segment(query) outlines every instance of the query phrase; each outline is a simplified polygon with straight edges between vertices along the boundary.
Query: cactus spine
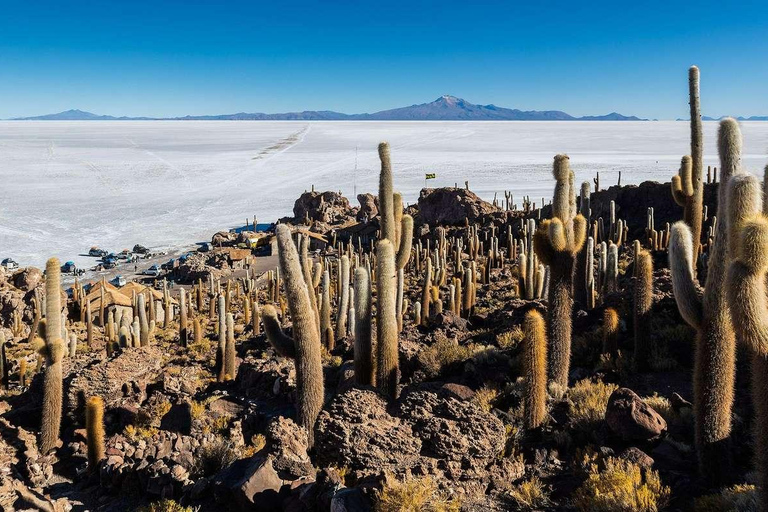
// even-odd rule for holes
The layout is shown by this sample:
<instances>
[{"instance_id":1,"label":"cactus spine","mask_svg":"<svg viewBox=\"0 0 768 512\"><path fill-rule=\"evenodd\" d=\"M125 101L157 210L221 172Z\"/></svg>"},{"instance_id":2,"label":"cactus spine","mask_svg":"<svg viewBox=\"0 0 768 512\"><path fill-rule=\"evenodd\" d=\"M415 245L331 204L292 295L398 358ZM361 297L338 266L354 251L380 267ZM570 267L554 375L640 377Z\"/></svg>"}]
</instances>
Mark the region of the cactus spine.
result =
<instances>
[{"instance_id":1,"label":"cactus spine","mask_svg":"<svg viewBox=\"0 0 768 512\"><path fill-rule=\"evenodd\" d=\"M720 124L718 142L721 164L721 180L718 192L718 212L729 212L718 220L714 242L709 252L707 277L703 293L694 276L694 249L697 244L687 223L677 222L672 227L669 250L670 265L674 294L681 315L697 332L694 372L694 404L696 443L701 473L712 483L722 482L728 479L730 455L731 414L734 389L735 339L730 311L726 300L724 282L729 263L729 225L745 214L733 204L728 208L726 186L731 176L740 174L741 137L737 121L725 118Z\"/></svg>"},{"instance_id":2,"label":"cactus spine","mask_svg":"<svg viewBox=\"0 0 768 512\"><path fill-rule=\"evenodd\" d=\"M280 268L283 276L288 306L293 323L293 341L295 357L297 392L297 419L299 424L307 430L310 446L313 445L314 424L322 406L324 397L324 387L321 354L320 334L314 313L311 307L308 288L304 278L297 250L292 240L290 229L284 225L278 225L276 231ZM278 351L287 344L286 336L280 332L280 337L269 336L271 330L273 335L281 329L276 320L276 312L270 311L265 307L263 316L269 340Z\"/></svg>"},{"instance_id":3,"label":"cactus spine","mask_svg":"<svg viewBox=\"0 0 768 512\"><path fill-rule=\"evenodd\" d=\"M525 377L524 420L526 429L539 428L546 416L547 378L547 350L545 322L541 314L535 310L531 310L526 313L523 326L525 337L525 351L523 357L524 373Z\"/></svg>"},{"instance_id":4,"label":"cactus spine","mask_svg":"<svg viewBox=\"0 0 768 512\"><path fill-rule=\"evenodd\" d=\"M572 327L574 265L577 254L584 243L586 235L586 219L580 214L576 214L575 193L573 186L574 177L569 165L569 158L565 155L557 155L554 160L553 172L556 182L552 206L553 218L543 221L536 232L534 247L539 259L549 266L548 321L548 336L550 345L549 378L565 388L568 384Z\"/></svg>"},{"instance_id":5,"label":"cactus spine","mask_svg":"<svg viewBox=\"0 0 768 512\"><path fill-rule=\"evenodd\" d=\"M56 258L50 258L46 264L46 277L45 281L46 293L46 315L45 346L46 366L43 387L43 401L40 442L39 451L44 454L48 452L56 446L59 436L62 411L63 386L62 365L62 359L64 351L64 342L61 338L62 327L61 321L60 276L60 261Z\"/></svg>"},{"instance_id":6,"label":"cactus spine","mask_svg":"<svg viewBox=\"0 0 768 512\"><path fill-rule=\"evenodd\" d=\"M104 439L105 435L103 422L104 406L103 400L98 396L91 396L86 403L86 429L87 445L88 467L90 471L94 471L98 466L99 462L105 458L105 452Z\"/></svg>"}]
</instances>

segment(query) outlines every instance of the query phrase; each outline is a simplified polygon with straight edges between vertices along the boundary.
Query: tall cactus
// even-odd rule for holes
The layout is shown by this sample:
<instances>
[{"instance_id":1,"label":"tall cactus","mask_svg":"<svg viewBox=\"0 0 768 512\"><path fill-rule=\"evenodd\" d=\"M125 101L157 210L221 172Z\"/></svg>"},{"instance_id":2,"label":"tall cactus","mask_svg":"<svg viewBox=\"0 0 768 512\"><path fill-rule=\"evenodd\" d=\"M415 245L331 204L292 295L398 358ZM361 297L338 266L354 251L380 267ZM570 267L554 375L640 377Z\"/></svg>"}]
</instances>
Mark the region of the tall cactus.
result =
<instances>
[{"instance_id":1,"label":"tall cactus","mask_svg":"<svg viewBox=\"0 0 768 512\"><path fill-rule=\"evenodd\" d=\"M226 318L227 332L227 336L225 349L224 368L225 378L234 379L236 376L236 357L235 346L234 323L234 317L232 313L228 313Z\"/></svg>"},{"instance_id":2,"label":"tall cactus","mask_svg":"<svg viewBox=\"0 0 768 512\"><path fill-rule=\"evenodd\" d=\"M678 222L673 225L670 237L669 256L674 294L681 316L697 330L694 372L694 405L696 442L700 471L712 483L724 482L728 478L730 455L731 414L733 402L734 386L735 341L732 321L724 287L725 275L729 265L729 227L746 214L740 205L727 203L726 185L731 176L740 174L741 136L737 121L729 118L721 121L718 133L718 144L721 163L721 179L718 192L718 212L729 212L719 215L714 242L709 251L707 276L703 292L695 279L694 268L695 241L691 230L685 222Z\"/></svg>"},{"instance_id":3,"label":"tall cactus","mask_svg":"<svg viewBox=\"0 0 768 512\"><path fill-rule=\"evenodd\" d=\"M524 421L526 429L539 428L546 416L547 378L547 349L545 323L541 314L535 310L530 310L525 315L523 330L525 337L525 348L523 358L525 381L524 410Z\"/></svg>"},{"instance_id":4,"label":"tall cactus","mask_svg":"<svg viewBox=\"0 0 768 512\"><path fill-rule=\"evenodd\" d=\"M768 418L768 306L766 280L768 273L768 204L760 206L760 184L754 176L732 177L729 184L729 213L733 213L739 203L747 203L744 217L739 225L730 219L733 260L728 271L726 287L733 317L733 324L739 337L751 356L752 398L755 410L755 446L756 463L759 473L761 510L768 510ZM766 179L768 179L768 168L766 168Z\"/></svg>"},{"instance_id":5,"label":"tall cactus","mask_svg":"<svg viewBox=\"0 0 768 512\"><path fill-rule=\"evenodd\" d=\"M324 401L324 389L320 335L316 319L310 303L309 291L304 278L297 250L292 240L290 228L285 225L277 225L276 232L280 269L283 277L288 306L293 323L293 347L295 358L297 393L297 419L299 424L306 429L309 437L309 445L313 446L314 432L314 424ZM269 340L278 351L284 350L289 338L282 333L274 311L264 306L263 319Z\"/></svg>"},{"instance_id":6,"label":"tall cactus","mask_svg":"<svg viewBox=\"0 0 768 512\"><path fill-rule=\"evenodd\" d=\"M651 255L648 251L642 249L636 254L635 265L634 304L634 363L637 371L648 371L651 349L650 343L651 311L653 300L653 263Z\"/></svg>"},{"instance_id":7,"label":"tall cactus","mask_svg":"<svg viewBox=\"0 0 768 512\"><path fill-rule=\"evenodd\" d=\"M380 237L376 245L377 317L377 331L376 384L383 393L392 398L396 397L399 379L397 301L397 271L405 266L410 256L411 240L407 235L412 218L402 214L399 230L401 235L398 241L398 228L394 220L402 213L395 214L395 201L393 190L390 151L388 143L382 141L378 148L381 164L379 187Z\"/></svg>"},{"instance_id":8,"label":"tall cactus","mask_svg":"<svg viewBox=\"0 0 768 512\"><path fill-rule=\"evenodd\" d=\"M187 309L186 290L181 287L180 292L179 305L180 309L179 326L180 344L182 347L186 347L188 343L188 320Z\"/></svg>"},{"instance_id":9,"label":"tall cactus","mask_svg":"<svg viewBox=\"0 0 768 512\"><path fill-rule=\"evenodd\" d=\"M694 264L698 254L702 228L703 204L703 182L702 178L703 162L703 136L699 92L700 73L696 66L692 66L689 70L689 92L690 114L691 148L691 155L683 157L679 174L673 177L671 182L673 199L680 205L684 207L684 221L690 228L693 242L691 247Z\"/></svg>"},{"instance_id":10,"label":"tall cactus","mask_svg":"<svg viewBox=\"0 0 768 512\"><path fill-rule=\"evenodd\" d=\"M549 280L548 315L548 336L550 345L549 378L562 386L567 388L570 363L572 324L574 268L576 256L585 242L586 232L586 220L582 215L576 213L575 194L573 187L573 173L570 168L568 155L557 155L554 159L553 172L556 182L552 206L553 217L541 223L536 233L534 246L538 257L550 267Z\"/></svg>"},{"instance_id":11,"label":"tall cactus","mask_svg":"<svg viewBox=\"0 0 768 512\"><path fill-rule=\"evenodd\" d=\"M226 373L226 300L223 294L219 294L217 298L218 326L217 360L216 365L218 370L217 379L220 383L224 381Z\"/></svg>"},{"instance_id":12,"label":"tall cactus","mask_svg":"<svg viewBox=\"0 0 768 512\"><path fill-rule=\"evenodd\" d=\"M140 331L140 342L141 346L149 346L149 324L148 324L144 294L139 294L137 298L137 306L139 319Z\"/></svg>"},{"instance_id":13,"label":"tall cactus","mask_svg":"<svg viewBox=\"0 0 768 512\"><path fill-rule=\"evenodd\" d=\"M60 261L56 258L50 258L46 264L46 276L45 280L46 294L46 308L45 349L46 366L43 384L43 396L41 430L39 451L44 454L48 452L56 446L59 438L62 409L63 387L62 360L65 349L65 345L61 337L62 327L61 323L60 272Z\"/></svg>"},{"instance_id":14,"label":"tall cactus","mask_svg":"<svg viewBox=\"0 0 768 512\"><path fill-rule=\"evenodd\" d=\"M365 267L360 266L355 269L354 281L355 313L354 372L356 382L361 385L374 385L374 371L373 352L371 340L371 290L370 275Z\"/></svg>"},{"instance_id":15,"label":"tall cactus","mask_svg":"<svg viewBox=\"0 0 768 512\"><path fill-rule=\"evenodd\" d=\"M349 304L350 272L350 263L348 255L342 255L340 262L339 276L340 282L340 296L337 319L336 334L336 339L345 338L347 330L347 319Z\"/></svg>"}]
</instances>

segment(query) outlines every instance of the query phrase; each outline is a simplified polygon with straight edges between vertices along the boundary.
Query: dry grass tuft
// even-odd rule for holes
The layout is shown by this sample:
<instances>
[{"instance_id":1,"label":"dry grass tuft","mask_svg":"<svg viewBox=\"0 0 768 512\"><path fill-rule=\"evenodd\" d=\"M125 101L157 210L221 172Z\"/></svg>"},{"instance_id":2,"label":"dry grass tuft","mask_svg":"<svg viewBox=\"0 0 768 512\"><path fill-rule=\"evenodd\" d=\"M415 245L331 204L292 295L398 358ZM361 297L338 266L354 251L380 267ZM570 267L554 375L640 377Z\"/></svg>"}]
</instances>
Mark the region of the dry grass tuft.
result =
<instances>
[{"instance_id":1,"label":"dry grass tuft","mask_svg":"<svg viewBox=\"0 0 768 512\"><path fill-rule=\"evenodd\" d=\"M754 485L741 484L726 488L718 493L704 496L696 499L694 508L698 512L757 512L760 510L759 501L759 493Z\"/></svg>"},{"instance_id":2,"label":"dry grass tuft","mask_svg":"<svg viewBox=\"0 0 768 512\"><path fill-rule=\"evenodd\" d=\"M604 460L605 468L599 472L597 465L593 463L588 478L574 494L573 503L581 512L657 512L664 509L669 499L670 489L662 484L657 471L645 470L638 465L627 460L610 457Z\"/></svg>"},{"instance_id":3,"label":"dry grass tuft","mask_svg":"<svg viewBox=\"0 0 768 512\"><path fill-rule=\"evenodd\" d=\"M530 510L539 509L545 506L549 503L549 494L548 490L543 484L539 478L534 476L529 480L523 482L509 491L509 497L516 502L519 507Z\"/></svg>"},{"instance_id":4,"label":"dry grass tuft","mask_svg":"<svg viewBox=\"0 0 768 512\"><path fill-rule=\"evenodd\" d=\"M412 478L401 482L388 477L381 491L377 492L378 502L376 506L377 512L458 512L461 504L456 500L447 499L442 496L433 480L429 477L419 478Z\"/></svg>"},{"instance_id":5,"label":"dry grass tuft","mask_svg":"<svg viewBox=\"0 0 768 512\"><path fill-rule=\"evenodd\" d=\"M589 430L604 419L609 397L618 387L616 384L606 384L600 381L595 382L585 379L575 384L568 392L568 397L570 413L570 420L575 427L584 430Z\"/></svg>"}]
</instances>

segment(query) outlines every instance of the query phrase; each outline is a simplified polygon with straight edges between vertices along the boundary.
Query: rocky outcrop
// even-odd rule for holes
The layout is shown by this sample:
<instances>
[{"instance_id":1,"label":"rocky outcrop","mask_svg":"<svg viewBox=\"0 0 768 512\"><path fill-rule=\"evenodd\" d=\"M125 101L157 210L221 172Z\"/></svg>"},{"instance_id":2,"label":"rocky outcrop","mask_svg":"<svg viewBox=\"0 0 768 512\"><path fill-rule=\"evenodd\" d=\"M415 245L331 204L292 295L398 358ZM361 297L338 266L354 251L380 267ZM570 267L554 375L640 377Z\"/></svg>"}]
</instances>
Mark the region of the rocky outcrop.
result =
<instances>
[{"instance_id":1,"label":"rocky outcrop","mask_svg":"<svg viewBox=\"0 0 768 512\"><path fill-rule=\"evenodd\" d=\"M377 197L369 193L361 193L363 194L358 194L357 199L359 201L360 205L357 215L357 220L360 221L368 220L372 219L378 215L378 204Z\"/></svg>"},{"instance_id":2,"label":"rocky outcrop","mask_svg":"<svg viewBox=\"0 0 768 512\"><path fill-rule=\"evenodd\" d=\"M83 422L83 407L87 397L98 395L104 400L105 409L132 404L139 405L145 397L147 384L156 380L160 374L163 352L157 347L150 346L129 349L124 351L114 358L88 366L75 374L69 382L65 381L65 393L66 397L65 412L76 423Z\"/></svg>"},{"instance_id":3,"label":"rocky outcrop","mask_svg":"<svg viewBox=\"0 0 768 512\"><path fill-rule=\"evenodd\" d=\"M217 475L214 484L214 490L217 501L227 504L233 510L252 510L277 511L281 510L281 503L280 490L284 484L273 467L273 458L255 456L250 458L237 461Z\"/></svg>"},{"instance_id":4,"label":"rocky outcrop","mask_svg":"<svg viewBox=\"0 0 768 512\"><path fill-rule=\"evenodd\" d=\"M343 223L353 218L355 214L355 210L351 208L348 199L336 192L312 192L304 192L296 201L293 209L294 221L300 223L305 221L305 219L331 225Z\"/></svg>"},{"instance_id":5,"label":"rocky outcrop","mask_svg":"<svg viewBox=\"0 0 768 512\"><path fill-rule=\"evenodd\" d=\"M482 217L498 210L492 204L485 201L469 190L458 188L446 188L433 189L429 188L422 189L418 201L418 213L416 221L420 224L428 224L432 226L441 225L464 225L467 220L472 224Z\"/></svg>"},{"instance_id":6,"label":"rocky outcrop","mask_svg":"<svg viewBox=\"0 0 768 512\"><path fill-rule=\"evenodd\" d=\"M626 441L644 441L658 438L667 429L667 423L656 411L641 399L638 395L628 388L620 388L613 392L609 399L606 411L605 419L612 431Z\"/></svg>"},{"instance_id":7,"label":"rocky outcrop","mask_svg":"<svg viewBox=\"0 0 768 512\"><path fill-rule=\"evenodd\" d=\"M387 469L402 469L412 466L417 462L421 448L421 442L415 435L410 425L399 418L393 416L388 413L386 399L376 391L369 389L353 388L346 392L336 396L327 409L321 413L316 424L315 441L315 449L321 465L332 465L375 473Z\"/></svg>"}]
</instances>

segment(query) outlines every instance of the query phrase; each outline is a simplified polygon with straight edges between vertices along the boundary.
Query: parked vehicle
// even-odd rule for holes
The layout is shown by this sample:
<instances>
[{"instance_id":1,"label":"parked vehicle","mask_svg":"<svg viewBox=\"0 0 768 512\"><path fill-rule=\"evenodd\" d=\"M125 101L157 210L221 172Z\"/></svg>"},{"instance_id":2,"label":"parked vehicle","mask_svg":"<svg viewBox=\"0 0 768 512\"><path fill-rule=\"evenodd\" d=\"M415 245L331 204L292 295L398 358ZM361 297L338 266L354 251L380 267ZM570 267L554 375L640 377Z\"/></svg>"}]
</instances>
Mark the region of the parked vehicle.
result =
<instances>
[{"instance_id":1,"label":"parked vehicle","mask_svg":"<svg viewBox=\"0 0 768 512\"><path fill-rule=\"evenodd\" d=\"M120 287L125 286L127 283L126 279L121 275L117 275L111 280L111 284L116 285L114 286Z\"/></svg>"},{"instance_id":2,"label":"parked vehicle","mask_svg":"<svg viewBox=\"0 0 768 512\"><path fill-rule=\"evenodd\" d=\"M117 254L117 258L121 260L130 260L132 256L132 254L128 249L124 249L124 250Z\"/></svg>"},{"instance_id":3,"label":"parked vehicle","mask_svg":"<svg viewBox=\"0 0 768 512\"><path fill-rule=\"evenodd\" d=\"M98 258L106 256L108 254L106 250L101 249L96 246L92 247L91 247L88 253L89 256Z\"/></svg>"},{"instance_id":4,"label":"parked vehicle","mask_svg":"<svg viewBox=\"0 0 768 512\"><path fill-rule=\"evenodd\" d=\"M133 246L133 253L143 255L147 254L149 251L147 247L137 244Z\"/></svg>"},{"instance_id":5,"label":"parked vehicle","mask_svg":"<svg viewBox=\"0 0 768 512\"><path fill-rule=\"evenodd\" d=\"M18 263L13 260L13 259L9 258L5 258L0 264L7 269L10 270L18 269L19 267Z\"/></svg>"},{"instance_id":6,"label":"parked vehicle","mask_svg":"<svg viewBox=\"0 0 768 512\"><path fill-rule=\"evenodd\" d=\"M142 274L156 277L160 275L160 269L157 265L153 265L142 272L144 273Z\"/></svg>"},{"instance_id":7,"label":"parked vehicle","mask_svg":"<svg viewBox=\"0 0 768 512\"><path fill-rule=\"evenodd\" d=\"M61 267L61 272L66 274L67 273L76 273L77 269L76 264L72 261L68 261L63 265Z\"/></svg>"},{"instance_id":8,"label":"parked vehicle","mask_svg":"<svg viewBox=\"0 0 768 512\"><path fill-rule=\"evenodd\" d=\"M165 263L161 265L161 268L165 270L172 270L174 267L175 263L175 259L171 259Z\"/></svg>"}]
</instances>

